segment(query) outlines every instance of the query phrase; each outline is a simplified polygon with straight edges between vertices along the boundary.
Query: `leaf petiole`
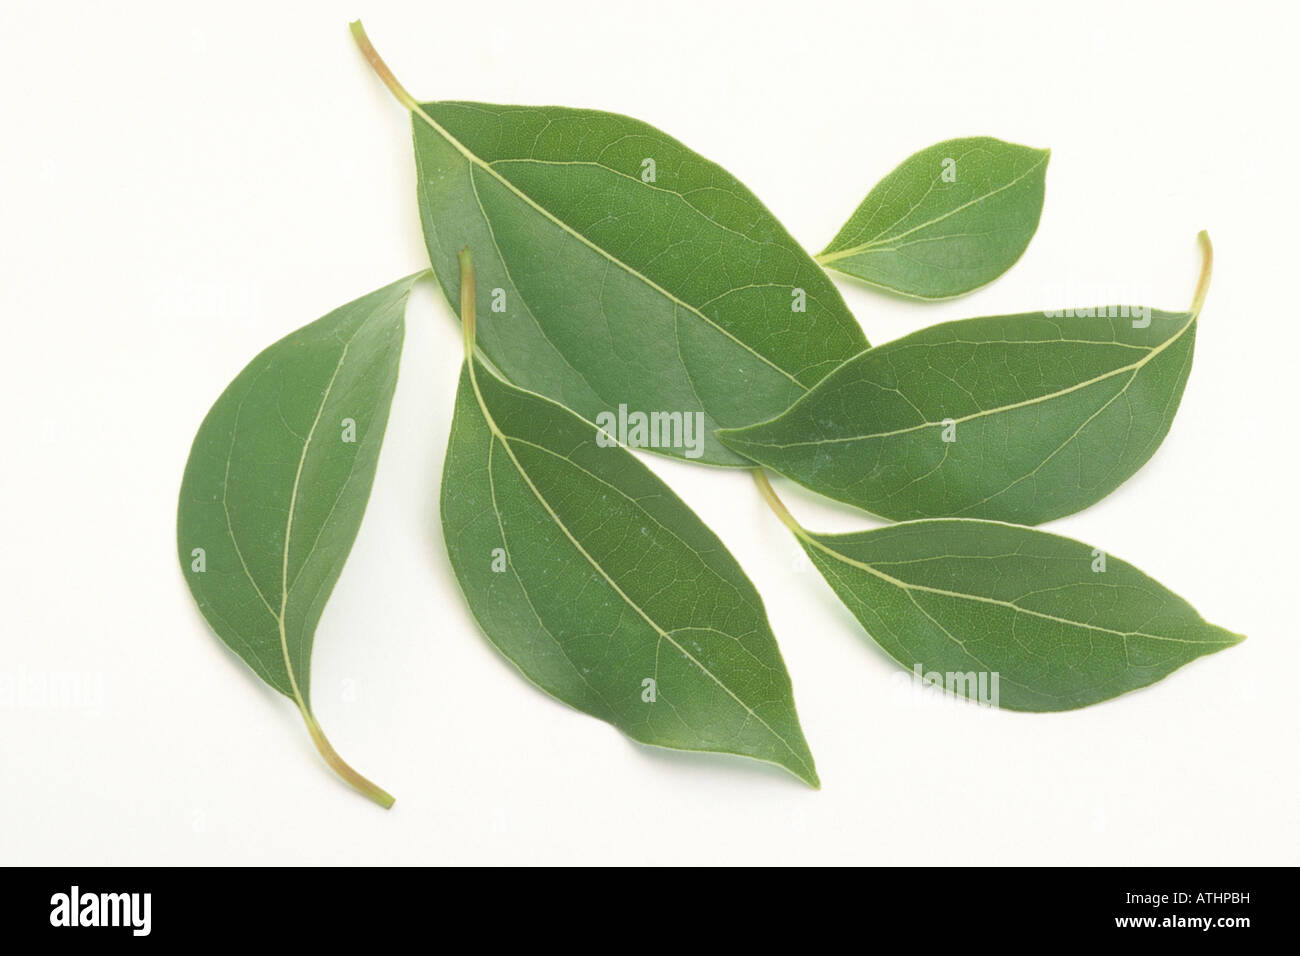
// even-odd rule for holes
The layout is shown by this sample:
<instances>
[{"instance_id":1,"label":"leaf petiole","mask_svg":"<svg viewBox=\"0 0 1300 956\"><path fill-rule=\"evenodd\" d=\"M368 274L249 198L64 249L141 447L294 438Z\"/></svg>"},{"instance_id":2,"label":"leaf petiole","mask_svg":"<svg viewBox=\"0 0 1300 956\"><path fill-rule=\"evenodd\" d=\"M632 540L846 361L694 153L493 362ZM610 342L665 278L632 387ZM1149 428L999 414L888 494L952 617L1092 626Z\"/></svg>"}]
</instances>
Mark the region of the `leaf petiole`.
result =
<instances>
[{"instance_id":1,"label":"leaf petiole","mask_svg":"<svg viewBox=\"0 0 1300 956\"><path fill-rule=\"evenodd\" d=\"M460 271L461 314L463 337L466 359L472 366L475 349L476 330L475 273L472 256L468 247L463 247L458 254Z\"/></svg>"},{"instance_id":2,"label":"leaf petiole","mask_svg":"<svg viewBox=\"0 0 1300 956\"><path fill-rule=\"evenodd\" d=\"M389 67L375 49L368 37L360 20L350 22L349 27L355 41L372 68L399 101L409 110L414 112L419 110L419 104L396 78Z\"/></svg>"},{"instance_id":3,"label":"leaf petiole","mask_svg":"<svg viewBox=\"0 0 1300 956\"><path fill-rule=\"evenodd\" d=\"M1209 289L1212 272L1213 260L1213 248L1207 230L1201 230L1198 235L1203 257L1202 268L1195 291L1193 301L1189 310L1193 316L1198 317Z\"/></svg>"},{"instance_id":4,"label":"leaf petiole","mask_svg":"<svg viewBox=\"0 0 1300 956\"><path fill-rule=\"evenodd\" d=\"M300 704L300 710L316 748L328 765L353 788L383 808L390 809L396 801L394 797L355 770L341 758L325 736L322 729L314 716L305 706Z\"/></svg>"},{"instance_id":5,"label":"leaf petiole","mask_svg":"<svg viewBox=\"0 0 1300 956\"><path fill-rule=\"evenodd\" d=\"M752 473L761 494L778 519L801 540L816 544L805 529L796 520L776 494L762 468L755 468Z\"/></svg>"}]
</instances>

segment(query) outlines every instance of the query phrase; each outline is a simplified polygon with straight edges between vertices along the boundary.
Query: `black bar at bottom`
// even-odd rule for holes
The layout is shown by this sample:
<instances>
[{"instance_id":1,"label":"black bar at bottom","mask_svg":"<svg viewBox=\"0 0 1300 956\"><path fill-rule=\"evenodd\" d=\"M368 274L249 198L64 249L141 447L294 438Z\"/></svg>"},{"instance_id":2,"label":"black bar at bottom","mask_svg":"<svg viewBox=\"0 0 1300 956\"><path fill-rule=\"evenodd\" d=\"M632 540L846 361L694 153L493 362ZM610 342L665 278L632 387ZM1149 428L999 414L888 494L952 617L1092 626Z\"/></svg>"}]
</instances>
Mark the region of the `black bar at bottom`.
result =
<instances>
[{"instance_id":1,"label":"black bar at bottom","mask_svg":"<svg viewBox=\"0 0 1300 956\"><path fill-rule=\"evenodd\" d=\"M545 877L537 873L437 874L415 869L293 869L17 868L0 871L0 921L8 947L27 939L46 944L70 936L82 942L154 940L338 945L351 938L376 941L395 933L451 943L458 924L482 942L500 942L513 932L536 942L558 943L568 937L590 949L593 929L612 945L624 925L626 946L660 948L701 943L697 931L738 943L755 934L765 938L781 923L785 932L846 930L865 948L900 934L921 944L984 940L1032 947L1094 940L1229 945L1289 934L1291 913L1284 912L1294 875L1288 870L1217 868L1123 869L883 869L823 874L819 879L780 872L655 871L596 878L579 871Z\"/></svg>"}]
</instances>

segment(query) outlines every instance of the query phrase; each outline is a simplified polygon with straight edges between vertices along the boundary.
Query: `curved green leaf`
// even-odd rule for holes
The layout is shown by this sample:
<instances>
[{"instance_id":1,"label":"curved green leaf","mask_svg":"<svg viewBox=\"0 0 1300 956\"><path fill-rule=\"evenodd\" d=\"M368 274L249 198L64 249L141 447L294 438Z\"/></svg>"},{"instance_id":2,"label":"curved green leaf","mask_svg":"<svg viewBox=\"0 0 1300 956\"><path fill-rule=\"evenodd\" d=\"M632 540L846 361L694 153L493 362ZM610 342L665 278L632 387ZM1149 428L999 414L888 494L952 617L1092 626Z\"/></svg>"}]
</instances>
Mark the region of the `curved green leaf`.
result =
<instances>
[{"instance_id":1,"label":"curved green leaf","mask_svg":"<svg viewBox=\"0 0 1300 956\"><path fill-rule=\"evenodd\" d=\"M718 433L727 446L815 491L892 520L953 516L1036 524L1080 510L1109 494L1147 462L1169 430L1190 371L1197 320L1210 274L1210 242L1202 232L1205 265L1194 304L1188 313L1132 312L1126 306L1079 310L1071 317L1034 313L961 320L933 326L867 351L844 364L780 417L749 428Z\"/></svg>"},{"instance_id":2,"label":"curved green leaf","mask_svg":"<svg viewBox=\"0 0 1300 956\"><path fill-rule=\"evenodd\" d=\"M608 722L638 741L663 747L737 754L778 764L815 787L818 779L796 715L790 682L758 593L722 543L664 483L621 446L602 447L598 430L558 404L500 380L475 358L462 372L440 494L442 523L452 567L473 613L488 638L532 682L569 705ZM469 340L473 335L472 272L465 283L471 301L462 311Z\"/></svg>"},{"instance_id":3,"label":"curved green leaf","mask_svg":"<svg viewBox=\"0 0 1300 956\"><path fill-rule=\"evenodd\" d=\"M653 447L649 450L717 465L745 464L713 438L715 428L746 425L774 416L867 342L833 283L754 195L730 174L669 136L637 119L591 110L449 102L418 103L402 89L354 23L354 33L373 66L412 114L421 219L434 272L454 306L458 287L456 252L465 245L478 251L480 348L513 383L560 402L591 422L624 406L633 412L672 412L703 415L703 448Z\"/></svg>"},{"instance_id":4,"label":"curved green leaf","mask_svg":"<svg viewBox=\"0 0 1300 956\"><path fill-rule=\"evenodd\" d=\"M874 187L838 234L816 260L823 265L897 294L928 300L949 298L966 293L995 280L1019 259L1036 230L1041 214L1049 152L983 137L947 140L913 154Z\"/></svg>"},{"instance_id":5,"label":"curved green leaf","mask_svg":"<svg viewBox=\"0 0 1300 956\"><path fill-rule=\"evenodd\" d=\"M249 664L266 683L295 701L321 754L353 787L387 808L394 799L343 762L325 739L310 707L310 661L315 629L357 534L373 480L397 376L407 298L417 274L347 304L273 344L249 363L214 404L196 434L181 486L177 530L180 565L199 608L221 640Z\"/></svg>"},{"instance_id":6,"label":"curved green leaf","mask_svg":"<svg viewBox=\"0 0 1300 956\"><path fill-rule=\"evenodd\" d=\"M1238 644L1244 637L1204 621L1188 603L1134 567L1078 541L1016 525L972 519L919 520L851 534L814 534L797 525L758 471L760 489L803 546L809 558L875 641L902 665L931 679L938 674L950 691L1015 711L1058 711L1084 707L1154 683L1195 658Z\"/></svg>"}]
</instances>

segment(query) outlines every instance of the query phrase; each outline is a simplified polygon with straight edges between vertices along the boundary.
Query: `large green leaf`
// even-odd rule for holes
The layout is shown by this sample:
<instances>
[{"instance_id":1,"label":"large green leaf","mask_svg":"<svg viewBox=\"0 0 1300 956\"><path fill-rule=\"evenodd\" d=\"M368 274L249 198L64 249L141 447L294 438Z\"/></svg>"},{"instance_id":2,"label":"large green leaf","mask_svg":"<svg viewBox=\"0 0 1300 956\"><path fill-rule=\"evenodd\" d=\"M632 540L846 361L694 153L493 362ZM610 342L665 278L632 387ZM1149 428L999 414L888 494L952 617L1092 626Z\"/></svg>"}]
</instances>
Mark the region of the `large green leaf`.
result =
<instances>
[{"instance_id":1,"label":"large green leaf","mask_svg":"<svg viewBox=\"0 0 1300 956\"><path fill-rule=\"evenodd\" d=\"M816 787L818 778L796 714L790 681L758 593L724 545L664 483L621 446L602 446L597 429L558 404L503 382L475 357L462 373L445 465L441 500L442 526L452 566L475 617L492 643L539 687L577 709L607 721L638 741L664 747L738 754L778 764ZM469 342L473 335L473 273L464 283L470 300L462 312Z\"/></svg>"},{"instance_id":2,"label":"large green leaf","mask_svg":"<svg viewBox=\"0 0 1300 956\"><path fill-rule=\"evenodd\" d=\"M800 541L811 560L873 639L903 666L933 681L937 676L952 692L1016 711L1056 711L1080 708L1156 682L1195 658L1238 644L1244 637L1206 622L1188 603L1134 567L1078 541L1016 525L972 519L917 520L852 534L814 534L797 525L758 471L759 488Z\"/></svg>"},{"instance_id":3,"label":"large green leaf","mask_svg":"<svg viewBox=\"0 0 1300 956\"><path fill-rule=\"evenodd\" d=\"M371 488L397 376L406 299L417 276L412 276L351 302L273 344L250 362L213 405L196 435L183 478L178 511L178 548L184 576L203 614L222 641L243 658L266 683L295 701L322 756L354 787L385 807L394 799L343 762L324 737L310 706L310 660L316 626L357 534Z\"/></svg>"},{"instance_id":4,"label":"large green leaf","mask_svg":"<svg viewBox=\"0 0 1300 956\"><path fill-rule=\"evenodd\" d=\"M1082 509L1114 490L1149 459L1169 430L1190 371L1197 321L1210 273L1210 245L1203 232L1204 270L1192 308L1185 314L1112 307L1073 311L1073 316L1033 313L962 320L937 325L867 351L844 364L776 420L718 435L730 448L818 492L893 520L948 516L985 518L1033 525Z\"/></svg>"},{"instance_id":5,"label":"large green leaf","mask_svg":"<svg viewBox=\"0 0 1300 956\"><path fill-rule=\"evenodd\" d=\"M830 244L817 258L817 262L891 292L922 299L943 299L963 294L993 281L1020 258L1037 228L1043 204L1045 178L1050 151L1015 145L986 136L944 141L912 155L874 187Z\"/></svg>"},{"instance_id":6,"label":"large green leaf","mask_svg":"<svg viewBox=\"0 0 1300 956\"><path fill-rule=\"evenodd\" d=\"M456 253L464 245L476 250L479 279L479 346L513 383L558 401L590 421L625 406L633 412L701 413L705 438L701 450L655 446L654 451L720 465L745 464L713 438L715 428L752 424L779 413L840 363L866 347L866 340L830 279L751 192L727 172L654 127L624 116L590 110L448 102L418 103L400 87L354 23L354 33L374 66L412 114L421 219L434 272L454 306L458 287Z\"/></svg>"}]
</instances>

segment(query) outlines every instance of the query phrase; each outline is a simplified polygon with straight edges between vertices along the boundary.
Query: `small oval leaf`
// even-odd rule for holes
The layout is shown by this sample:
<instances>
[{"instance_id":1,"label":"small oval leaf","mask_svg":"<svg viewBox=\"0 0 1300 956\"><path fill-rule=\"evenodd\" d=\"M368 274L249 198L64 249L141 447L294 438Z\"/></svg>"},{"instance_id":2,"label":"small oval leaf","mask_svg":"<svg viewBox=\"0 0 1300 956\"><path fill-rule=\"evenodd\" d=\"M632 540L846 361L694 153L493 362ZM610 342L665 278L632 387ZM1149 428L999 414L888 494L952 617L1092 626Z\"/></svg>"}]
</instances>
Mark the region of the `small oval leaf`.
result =
<instances>
[{"instance_id":1,"label":"small oval leaf","mask_svg":"<svg viewBox=\"0 0 1300 956\"><path fill-rule=\"evenodd\" d=\"M956 297L992 282L1019 259L1036 230L1042 210L1046 171L1051 150L1029 148L985 136L948 140L914 153L874 187L838 234L816 260L825 266L900 295L929 300Z\"/></svg>"},{"instance_id":2,"label":"small oval leaf","mask_svg":"<svg viewBox=\"0 0 1300 956\"><path fill-rule=\"evenodd\" d=\"M936 325L867 351L843 365L776 420L718 435L730 448L820 493L892 520L952 516L1036 524L1080 510L1115 490L1149 459L1168 432L1190 371L1197 320L1210 272L1209 240L1203 232L1204 268L1193 308L1184 314L1113 307L967 319Z\"/></svg>"},{"instance_id":3,"label":"small oval leaf","mask_svg":"<svg viewBox=\"0 0 1300 956\"><path fill-rule=\"evenodd\" d=\"M812 758L799 725L790 681L758 593L724 545L662 481L625 449L604 440L600 431L558 404L504 382L476 359L462 371L440 495L442 525L452 567L473 613L488 638L532 682L569 705L608 722L638 741L663 747L737 754L777 764L812 785L818 786ZM472 335L472 303L465 311L467 334Z\"/></svg>"},{"instance_id":4,"label":"small oval leaf","mask_svg":"<svg viewBox=\"0 0 1300 956\"><path fill-rule=\"evenodd\" d=\"M362 297L283 338L259 354L229 385L205 418L195 438L182 482L177 525L179 556L185 578L200 610L220 638L267 683L295 701L323 758L354 787L386 808L394 799L343 762L324 737L310 706L310 662L315 628L358 532L373 480L397 377L407 296L420 273Z\"/></svg>"},{"instance_id":5,"label":"small oval leaf","mask_svg":"<svg viewBox=\"0 0 1300 956\"><path fill-rule=\"evenodd\" d=\"M947 690L1013 711L1061 711L1087 706L1154 683L1195 658L1235 645L1245 638L1207 622L1185 601L1131 565L1079 541L1020 526L972 519L918 520L850 534L815 534L800 528L758 472L759 488L800 541L810 559L876 643L906 668L932 681L936 674Z\"/></svg>"}]
</instances>

